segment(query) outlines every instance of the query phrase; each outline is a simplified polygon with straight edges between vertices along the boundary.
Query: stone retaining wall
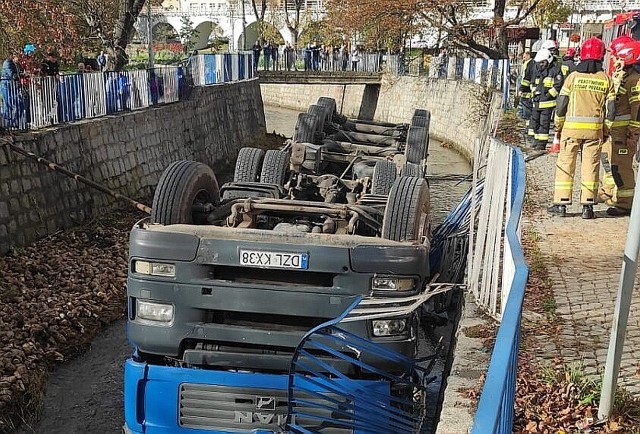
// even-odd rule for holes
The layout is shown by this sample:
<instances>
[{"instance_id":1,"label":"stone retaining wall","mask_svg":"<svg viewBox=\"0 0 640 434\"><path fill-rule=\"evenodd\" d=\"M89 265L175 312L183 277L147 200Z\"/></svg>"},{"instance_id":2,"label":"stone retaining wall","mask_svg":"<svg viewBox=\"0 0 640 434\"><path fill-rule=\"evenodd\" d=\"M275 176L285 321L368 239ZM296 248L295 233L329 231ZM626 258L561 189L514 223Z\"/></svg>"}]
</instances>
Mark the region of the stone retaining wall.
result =
<instances>
[{"instance_id":1,"label":"stone retaining wall","mask_svg":"<svg viewBox=\"0 0 640 434\"><path fill-rule=\"evenodd\" d=\"M79 122L45 130L17 135L15 139L17 145L124 195L149 203L161 173L171 162L182 159L190 159L210 164L216 171L216 165L231 163L240 147L253 143L266 133L264 111L258 80L194 88L190 100L107 117ZM67 177L50 171L33 161L11 151L5 146L0 154L0 253L6 253L11 247L24 245L56 231L79 223L90 217L126 204Z\"/></svg>"},{"instance_id":2,"label":"stone retaining wall","mask_svg":"<svg viewBox=\"0 0 640 434\"><path fill-rule=\"evenodd\" d=\"M430 109L431 117L430 135L435 139L449 143L471 161L474 155L474 140L485 131L486 126L494 123L502 101L499 93L493 93L494 97L490 104L492 94L479 85L468 82L406 76L398 77L384 75L374 116L374 120L397 123L408 123L416 108ZM325 85L261 84L264 104L279 106L304 111L322 95L336 99L338 112L349 117L358 116L366 85Z\"/></svg>"}]
</instances>

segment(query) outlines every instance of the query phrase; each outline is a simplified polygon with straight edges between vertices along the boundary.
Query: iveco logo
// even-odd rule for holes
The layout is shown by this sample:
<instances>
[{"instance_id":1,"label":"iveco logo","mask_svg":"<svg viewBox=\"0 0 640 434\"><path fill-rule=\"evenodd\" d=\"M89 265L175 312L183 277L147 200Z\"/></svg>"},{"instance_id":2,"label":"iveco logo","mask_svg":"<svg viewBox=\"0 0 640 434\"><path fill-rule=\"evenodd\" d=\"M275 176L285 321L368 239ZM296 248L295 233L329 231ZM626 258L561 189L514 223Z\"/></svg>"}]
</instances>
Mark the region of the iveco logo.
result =
<instances>
[{"instance_id":1,"label":"iveco logo","mask_svg":"<svg viewBox=\"0 0 640 434\"><path fill-rule=\"evenodd\" d=\"M255 400L255 410L251 411L234 411L234 423L249 424L258 423L266 425L283 426L286 422L287 415L282 413L276 413L277 405L277 401L275 397L257 396Z\"/></svg>"}]
</instances>

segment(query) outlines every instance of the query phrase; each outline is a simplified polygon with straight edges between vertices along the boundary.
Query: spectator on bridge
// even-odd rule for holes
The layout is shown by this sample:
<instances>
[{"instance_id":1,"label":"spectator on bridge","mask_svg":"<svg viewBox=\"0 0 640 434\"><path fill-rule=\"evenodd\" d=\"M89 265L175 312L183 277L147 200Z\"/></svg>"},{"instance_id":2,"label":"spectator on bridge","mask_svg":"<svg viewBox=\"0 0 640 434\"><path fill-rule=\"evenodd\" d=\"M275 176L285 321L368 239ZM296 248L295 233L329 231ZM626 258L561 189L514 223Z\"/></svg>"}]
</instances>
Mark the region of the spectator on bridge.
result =
<instances>
[{"instance_id":1,"label":"spectator on bridge","mask_svg":"<svg viewBox=\"0 0 640 434\"><path fill-rule=\"evenodd\" d=\"M99 55L98 55L96 59L100 72L104 71L106 67L108 58L104 51L101 51Z\"/></svg>"},{"instance_id":2,"label":"spectator on bridge","mask_svg":"<svg viewBox=\"0 0 640 434\"><path fill-rule=\"evenodd\" d=\"M352 71L357 71L358 69L358 64L360 60L361 56L361 52L357 46L353 49L351 57L352 68Z\"/></svg>"},{"instance_id":3,"label":"spectator on bridge","mask_svg":"<svg viewBox=\"0 0 640 434\"><path fill-rule=\"evenodd\" d=\"M320 61L319 63L320 55L320 47L314 42L311 48L312 54L312 68L314 71L318 71L320 66Z\"/></svg>"},{"instance_id":4,"label":"spectator on bridge","mask_svg":"<svg viewBox=\"0 0 640 434\"><path fill-rule=\"evenodd\" d=\"M279 64L280 56L279 49L279 45L275 42L272 46L271 56L273 68L274 71L278 71L280 69Z\"/></svg>"},{"instance_id":5,"label":"spectator on bridge","mask_svg":"<svg viewBox=\"0 0 640 434\"><path fill-rule=\"evenodd\" d=\"M254 71L258 71L259 59L261 54L262 48L258 40L257 39L252 48L254 61Z\"/></svg>"},{"instance_id":6,"label":"spectator on bridge","mask_svg":"<svg viewBox=\"0 0 640 434\"><path fill-rule=\"evenodd\" d=\"M311 43L307 44L304 50L304 71L308 71L312 69L311 67L312 61L312 54Z\"/></svg>"},{"instance_id":7,"label":"spectator on bridge","mask_svg":"<svg viewBox=\"0 0 640 434\"><path fill-rule=\"evenodd\" d=\"M341 46L341 54L342 68L341 66L342 71L346 71L348 66L349 60L349 53L348 49L346 45Z\"/></svg>"},{"instance_id":8,"label":"spectator on bridge","mask_svg":"<svg viewBox=\"0 0 640 434\"><path fill-rule=\"evenodd\" d=\"M45 61L42 62L41 69L41 74L44 76L54 76L59 77L59 66L56 54L52 52L49 52L46 57Z\"/></svg>"},{"instance_id":9,"label":"spectator on bridge","mask_svg":"<svg viewBox=\"0 0 640 434\"><path fill-rule=\"evenodd\" d=\"M2 98L2 110L3 122L0 126L8 128L17 128L20 111L20 72L18 64L20 55L16 52L3 61L0 77L0 95Z\"/></svg>"},{"instance_id":10,"label":"spectator on bridge","mask_svg":"<svg viewBox=\"0 0 640 434\"><path fill-rule=\"evenodd\" d=\"M267 71L270 69L270 64L272 52L272 47L271 42L267 40L264 45L263 47L264 61L264 70Z\"/></svg>"},{"instance_id":11,"label":"spectator on bridge","mask_svg":"<svg viewBox=\"0 0 640 434\"><path fill-rule=\"evenodd\" d=\"M287 41L284 48L284 52L285 66L287 71L290 71L293 66L294 69L298 69L295 66L295 52L293 48L288 41Z\"/></svg>"}]
</instances>

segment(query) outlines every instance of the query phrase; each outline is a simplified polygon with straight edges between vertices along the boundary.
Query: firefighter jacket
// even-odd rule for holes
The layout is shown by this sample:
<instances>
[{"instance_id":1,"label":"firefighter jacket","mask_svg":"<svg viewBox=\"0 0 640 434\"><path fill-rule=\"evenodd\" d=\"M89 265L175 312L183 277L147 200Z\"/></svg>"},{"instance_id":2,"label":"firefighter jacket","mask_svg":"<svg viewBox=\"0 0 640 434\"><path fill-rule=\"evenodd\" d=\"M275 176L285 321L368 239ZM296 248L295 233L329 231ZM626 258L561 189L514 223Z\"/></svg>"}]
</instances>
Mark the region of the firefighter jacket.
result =
<instances>
[{"instance_id":1,"label":"firefighter jacket","mask_svg":"<svg viewBox=\"0 0 640 434\"><path fill-rule=\"evenodd\" d=\"M555 119L556 129L565 137L580 139L602 140L604 136L608 134L608 130L615 116L615 92L612 79L603 71L591 73L574 72L567 77L558 97Z\"/></svg>"},{"instance_id":2,"label":"firefighter jacket","mask_svg":"<svg viewBox=\"0 0 640 434\"><path fill-rule=\"evenodd\" d=\"M610 134L613 140L625 143L627 138L627 133L631 124L631 109L632 99L637 106L640 102L635 100L639 98L640 90L638 87L640 80L640 73L633 68L629 68L620 74L614 74L613 80L616 93L615 114L611 127Z\"/></svg>"},{"instance_id":3,"label":"firefighter jacket","mask_svg":"<svg viewBox=\"0 0 640 434\"><path fill-rule=\"evenodd\" d=\"M521 69L522 77L520 85L521 98L530 99L532 95L531 88L531 83L534 77L536 70L535 62L532 61L532 59L527 59L522 65L522 71Z\"/></svg>"},{"instance_id":4,"label":"firefighter jacket","mask_svg":"<svg viewBox=\"0 0 640 434\"><path fill-rule=\"evenodd\" d=\"M538 109L550 109L556 107L556 99L562 87L564 80L564 75L562 74L560 65L554 60L544 69L537 68L537 72L534 80L532 84L532 92L533 90L532 101L537 104Z\"/></svg>"},{"instance_id":5,"label":"firefighter jacket","mask_svg":"<svg viewBox=\"0 0 640 434\"><path fill-rule=\"evenodd\" d=\"M640 138L640 65L636 64L632 68L629 75L625 81L625 89L627 89L629 108L629 114L630 120L627 134L627 138L633 142L631 143L637 143ZM635 152L635 150L630 149L631 152Z\"/></svg>"},{"instance_id":6,"label":"firefighter jacket","mask_svg":"<svg viewBox=\"0 0 640 434\"><path fill-rule=\"evenodd\" d=\"M561 69L562 73L565 77L576 69L576 65L573 59L574 58L566 58L568 59L562 60Z\"/></svg>"}]
</instances>

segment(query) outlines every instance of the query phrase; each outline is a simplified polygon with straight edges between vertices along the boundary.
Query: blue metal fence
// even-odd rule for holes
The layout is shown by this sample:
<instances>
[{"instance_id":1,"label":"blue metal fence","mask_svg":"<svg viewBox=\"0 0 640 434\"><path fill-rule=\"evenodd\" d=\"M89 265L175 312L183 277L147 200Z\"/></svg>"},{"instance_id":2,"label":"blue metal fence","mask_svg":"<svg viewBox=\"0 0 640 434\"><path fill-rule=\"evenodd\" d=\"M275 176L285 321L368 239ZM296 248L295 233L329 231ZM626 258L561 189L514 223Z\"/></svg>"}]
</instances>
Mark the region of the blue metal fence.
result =
<instances>
[{"instance_id":1,"label":"blue metal fence","mask_svg":"<svg viewBox=\"0 0 640 434\"><path fill-rule=\"evenodd\" d=\"M68 74L63 74L57 77L23 77L19 80L7 79L0 79L0 129L19 130L35 129L124 111L135 110L155 105L170 103L188 98L191 85L205 85L249 79L253 78L252 57L251 53L227 53L214 55L200 55L191 57L185 66L159 66L145 70L115 71Z\"/></svg>"},{"instance_id":2,"label":"blue metal fence","mask_svg":"<svg viewBox=\"0 0 640 434\"><path fill-rule=\"evenodd\" d=\"M521 329L521 314L528 273L528 269L520 243L519 226L525 194L525 164L522 152L518 149L512 149L510 197L511 213L505 229L505 250L505 256L509 255L515 267L515 271L497 335L495 344L471 434L511 434L514 415L514 403Z\"/></svg>"}]
</instances>

